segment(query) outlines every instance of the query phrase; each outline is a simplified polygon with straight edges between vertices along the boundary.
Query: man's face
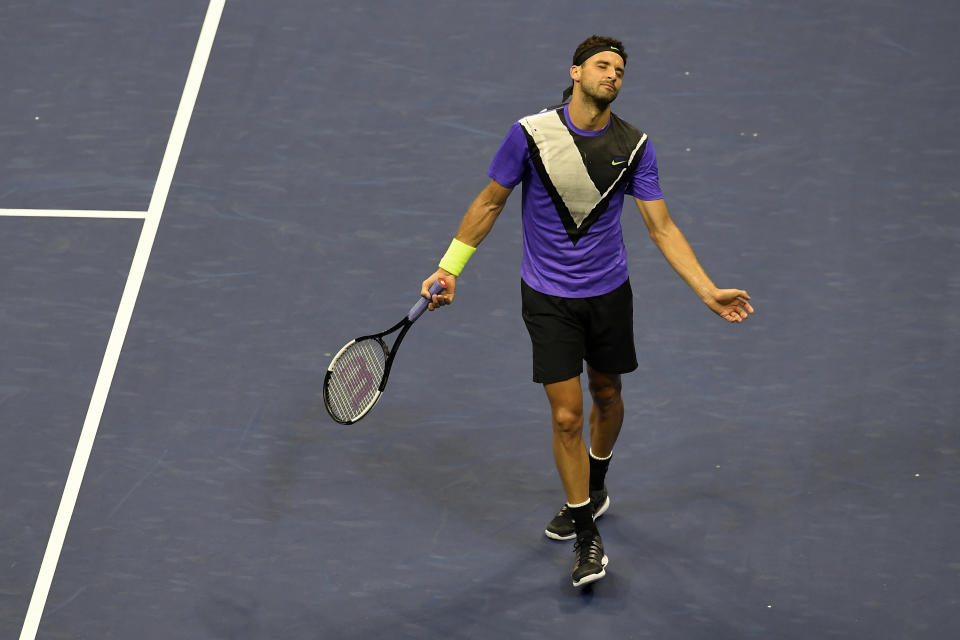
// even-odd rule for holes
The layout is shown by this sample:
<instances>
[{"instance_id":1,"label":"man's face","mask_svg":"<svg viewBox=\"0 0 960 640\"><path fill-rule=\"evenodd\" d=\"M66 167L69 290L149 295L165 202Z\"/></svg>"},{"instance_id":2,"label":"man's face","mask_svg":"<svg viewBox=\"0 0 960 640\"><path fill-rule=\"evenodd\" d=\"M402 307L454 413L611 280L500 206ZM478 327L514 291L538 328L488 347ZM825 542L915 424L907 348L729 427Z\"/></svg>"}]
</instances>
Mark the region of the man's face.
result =
<instances>
[{"instance_id":1,"label":"man's face","mask_svg":"<svg viewBox=\"0 0 960 640\"><path fill-rule=\"evenodd\" d=\"M585 95L592 99L602 106L606 106L616 98L620 89L624 72L624 61L619 55L611 51L603 51L589 58L579 67L575 66L571 68L571 76L575 81L579 79L581 89Z\"/></svg>"}]
</instances>

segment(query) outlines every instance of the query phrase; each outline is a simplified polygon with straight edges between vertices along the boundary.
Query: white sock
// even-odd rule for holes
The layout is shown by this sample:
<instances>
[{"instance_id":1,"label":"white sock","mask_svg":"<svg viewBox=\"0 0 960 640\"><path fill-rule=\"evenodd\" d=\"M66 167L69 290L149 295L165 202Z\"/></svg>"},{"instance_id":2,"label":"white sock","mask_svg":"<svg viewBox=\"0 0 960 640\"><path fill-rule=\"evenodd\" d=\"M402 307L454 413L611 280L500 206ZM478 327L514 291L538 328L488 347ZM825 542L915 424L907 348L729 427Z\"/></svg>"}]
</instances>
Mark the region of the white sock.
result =
<instances>
[{"instance_id":1,"label":"white sock","mask_svg":"<svg viewBox=\"0 0 960 640\"><path fill-rule=\"evenodd\" d=\"M595 460L602 461L610 460L612 457L612 450L609 456L604 457L600 457L594 454L591 447L590 447L589 452L589 456L595 459Z\"/></svg>"}]
</instances>

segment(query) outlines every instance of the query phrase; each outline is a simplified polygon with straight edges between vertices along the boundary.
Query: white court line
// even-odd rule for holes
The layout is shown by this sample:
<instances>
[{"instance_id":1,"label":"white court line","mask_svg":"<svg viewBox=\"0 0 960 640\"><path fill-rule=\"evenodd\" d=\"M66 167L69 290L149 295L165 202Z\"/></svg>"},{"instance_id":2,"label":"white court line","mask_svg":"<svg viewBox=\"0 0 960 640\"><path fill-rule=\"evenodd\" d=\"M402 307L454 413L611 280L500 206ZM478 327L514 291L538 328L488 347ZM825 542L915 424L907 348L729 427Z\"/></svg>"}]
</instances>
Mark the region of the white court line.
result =
<instances>
[{"instance_id":1,"label":"white court line","mask_svg":"<svg viewBox=\"0 0 960 640\"><path fill-rule=\"evenodd\" d=\"M112 330L56 516L20 636L20 640L34 640L37 632L89 458L136 301L193 110L224 6L224 0L210 0L193 59L152 196Z\"/></svg>"},{"instance_id":2,"label":"white court line","mask_svg":"<svg viewBox=\"0 0 960 640\"><path fill-rule=\"evenodd\" d=\"M62 210L40 209L4 209L0 208L0 217L48 217L81 218L120 219L143 219L147 216L147 212L129 211L107 211L85 210Z\"/></svg>"}]
</instances>

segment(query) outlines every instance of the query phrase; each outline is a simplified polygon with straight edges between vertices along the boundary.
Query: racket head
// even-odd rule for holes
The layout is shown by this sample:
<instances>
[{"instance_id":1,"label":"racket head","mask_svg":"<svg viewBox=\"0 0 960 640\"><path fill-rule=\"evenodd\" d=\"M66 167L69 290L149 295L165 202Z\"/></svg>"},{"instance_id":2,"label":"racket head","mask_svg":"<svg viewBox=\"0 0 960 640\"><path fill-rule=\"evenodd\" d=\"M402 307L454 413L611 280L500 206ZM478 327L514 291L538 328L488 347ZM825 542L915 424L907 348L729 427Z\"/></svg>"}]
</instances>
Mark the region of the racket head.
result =
<instances>
[{"instance_id":1,"label":"racket head","mask_svg":"<svg viewBox=\"0 0 960 640\"><path fill-rule=\"evenodd\" d=\"M388 347L379 336L369 336L349 341L333 358L326 373L323 385L324 404L329 414L336 422L346 425L353 424L369 412L380 398L387 367L387 361L390 354Z\"/></svg>"}]
</instances>

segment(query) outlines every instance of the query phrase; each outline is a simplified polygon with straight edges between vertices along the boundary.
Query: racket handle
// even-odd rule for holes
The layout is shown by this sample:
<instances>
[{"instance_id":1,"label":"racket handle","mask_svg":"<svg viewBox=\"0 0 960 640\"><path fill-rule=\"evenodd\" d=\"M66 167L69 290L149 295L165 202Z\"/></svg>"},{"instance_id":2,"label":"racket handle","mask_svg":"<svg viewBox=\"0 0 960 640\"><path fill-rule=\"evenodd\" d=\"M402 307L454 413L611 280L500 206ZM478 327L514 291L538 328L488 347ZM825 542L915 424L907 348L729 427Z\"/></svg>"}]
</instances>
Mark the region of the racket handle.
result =
<instances>
[{"instance_id":1,"label":"racket handle","mask_svg":"<svg viewBox=\"0 0 960 640\"><path fill-rule=\"evenodd\" d=\"M408 320L412 322L416 321L426 310L431 301L426 298L421 297L415 305L410 310L407 315ZM429 292L431 296L439 293L446 288L446 283L442 278L438 278L438 280L430 287Z\"/></svg>"}]
</instances>

